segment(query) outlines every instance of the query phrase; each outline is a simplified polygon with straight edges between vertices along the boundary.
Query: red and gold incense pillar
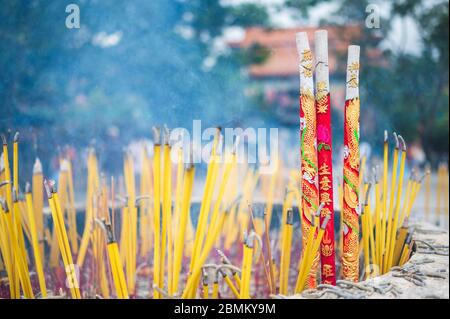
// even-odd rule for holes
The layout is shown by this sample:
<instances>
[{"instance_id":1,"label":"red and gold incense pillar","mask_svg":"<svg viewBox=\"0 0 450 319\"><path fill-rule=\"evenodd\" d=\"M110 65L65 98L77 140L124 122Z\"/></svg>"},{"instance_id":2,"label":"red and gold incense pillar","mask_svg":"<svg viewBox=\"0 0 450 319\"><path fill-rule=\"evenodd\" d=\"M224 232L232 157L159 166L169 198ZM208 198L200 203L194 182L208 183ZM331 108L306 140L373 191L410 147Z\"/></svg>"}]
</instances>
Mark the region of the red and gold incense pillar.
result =
<instances>
[{"instance_id":1,"label":"red and gold incense pillar","mask_svg":"<svg viewBox=\"0 0 450 319\"><path fill-rule=\"evenodd\" d=\"M302 245L303 253L306 246L307 235L311 226L311 219L318 208L319 204L317 184L317 174L318 170L317 161L316 136L316 113L314 97L313 80L313 60L306 32L301 32L296 34L297 50L299 55L300 91L300 133L301 147L300 151L301 155L302 193L301 223L302 227ZM306 286L308 288L314 288L317 284L316 275L319 259L319 254L313 258L314 260Z\"/></svg>"},{"instance_id":2,"label":"red and gold incense pillar","mask_svg":"<svg viewBox=\"0 0 450 319\"><path fill-rule=\"evenodd\" d=\"M321 244L320 252L321 268L321 283L335 285L336 283L335 247L334 232L333 184L332 159L332 141L331 118L330 102L329 81L327 30L320 30L315 32L315 54L316 58L315 79L315 100L316 104L317 138L318 170L319 194L319 202L325 204L320 215L321 225L326 217L330 215L330 219L327 224Z\"/></svg>"},{"instance_id":3,"label":"red and gold incense pillar","mask_svg":"<svg viewBox=\"0 0 450 319\"><path fill-rule=\"evenodd\" d=\"M343 180L344 189L343 212L343 248L342 263L343 279L357 282L359 275L359 217L360 213L359 200L359 165L360 161L359 142L359 127L360 111L359 88L359 60L360 50L359 46L351 45L348 49L348 54L346 84L345 118L344 121L344 157Z\"/></svg>"}]
</instances>

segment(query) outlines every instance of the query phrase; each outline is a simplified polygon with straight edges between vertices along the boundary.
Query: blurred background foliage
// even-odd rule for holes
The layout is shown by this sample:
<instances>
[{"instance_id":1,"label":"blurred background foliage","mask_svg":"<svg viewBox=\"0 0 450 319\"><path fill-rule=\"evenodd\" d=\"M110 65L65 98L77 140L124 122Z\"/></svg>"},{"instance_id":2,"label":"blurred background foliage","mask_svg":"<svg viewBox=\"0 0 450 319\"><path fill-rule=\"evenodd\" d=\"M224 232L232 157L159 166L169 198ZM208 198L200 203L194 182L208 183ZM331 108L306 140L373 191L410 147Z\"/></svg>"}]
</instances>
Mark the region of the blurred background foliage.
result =
<instances>
[{"instance_id":1,"label":"blurred background foliage","mask_svg":"<svg viewBox=\"0 0 450 319\"><path fill-rule=\"evenodd\" d=\"M250 64L263 63L270 53L268 49L258 45L236 52L224 51L219 40L229 27L276 27L267 8L258 2L244 2L231 5L219 0L158 0L110 1L88 0L71 1L19 0L0 0L0 132L21 131L23 154L31 154L44 158L54 157L58 146L71 145L78 149L94 142L105 163L119 159L123 145L137 138L150 136L151 126L165 123L170 127L191 125L193 119L202 119L202 126L265 126L282 125L268 115L260 100L246 96L244 88L250 80L243 70ZM402 0L394 0L389 14L383 17L381 29L363 29L362 53L368 48L381 49L389 67L365 63L366 56L362 55L362 101L370 101L371 108L368 112L373 127L395 129L411 141L418 141L432 163L448 158L449 119L448 28L448 1ZM365 23L368 0L286 0L278 6L290 9L300 22L307 21L310 10L326 2L334 2L336 10L319 24L340 26ZM390 23L395 17L410 17L417 22L422 45L419 55L382 47L382 42L392 27ZM65 8L70 3L79 4L81 14L81 29L65 28ZM22 157L23 165L31 167L34 157ZM345 64L345 55L340 63Z\"/></svg>"}]
</instances>

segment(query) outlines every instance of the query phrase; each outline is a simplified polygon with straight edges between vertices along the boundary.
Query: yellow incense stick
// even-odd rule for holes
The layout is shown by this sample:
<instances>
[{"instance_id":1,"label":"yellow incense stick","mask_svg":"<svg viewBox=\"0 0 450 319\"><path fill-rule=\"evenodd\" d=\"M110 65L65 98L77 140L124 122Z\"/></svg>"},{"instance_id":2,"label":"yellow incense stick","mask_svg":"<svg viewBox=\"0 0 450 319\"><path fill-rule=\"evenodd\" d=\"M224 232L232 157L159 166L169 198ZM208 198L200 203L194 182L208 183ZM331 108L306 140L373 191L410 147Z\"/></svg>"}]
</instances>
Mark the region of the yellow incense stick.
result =
<instances>
[{"instance_id":1,"label":"yellow incense stick","mask_svg":"<svg viewBox=\"0 0 450 319\"><path fill-rule=\"evenodd\" d=\"M79 247L79 252L77 258L77 264L80 268L83 266L86 254L89 244L91 235L91 231L93 222L93 198L96 191L99 186L99 181L98 172L97 161L94 150L92 148L89 152L87 162L87 168L88 173L87 180L86 199L85 218L85 224L83 233Z\"/></svg>"},{"instance_id":2,"label":"yellow incense stick","mask_svg":"<svg viewBox=\"0 0 450 319\"><path fill-rule=\"evenodd\" d=\"M195 261L194 267L188 279L187 283L183 292L182 298L192 298L195 294L195 290L193 289L196 285L198 281L201 269L201 267L204 263L209 254L210 251L214 244L215 240L219 234L226 216L227 212L221 214L220 221L216 224L215 228L209 234L209 238L205 239L205 244L201 252L200 258ZM194 291L194 294L191 292Z\"/></svg>"},{"instance_id":3,"label":"yellow incense stick","mask_svg":"<svg viewBox=\"0 0 450 319\"><path fill-rule=\"evenodd\" d=\"M4 175L4 180L8 182L5 186L7 191L5 193L6 197L6 201L7 207L13 209L12 194L11 173L9 163L9 157L8 146L6 138L4 135L1 135L3 143L3 153ZM12 268L14 269L13 278L15 291L14 294L16 298L20 298L20 283L21 285L20 276L20 270L21 265L17 265L17 271L16 268L16 264L20 262L15 256L20 252L14 252ZM11 226L14 225L11 218ZM12 213L8 215L11 217L12 216ZM16 231L14 230L14 236ZM10 231L12 230L8 228Z\"/></svg>"},{"instance_id":4,"label":"yellow incense stick","mask_svg":"<svg viewBox=\"0 0 450 319\"><path fill-rule=\"evenodd\" d=\"M32 188L33 200L33 207L35 214L36 218L35 218L39 244L40 252L41 256L45 256L44 247L44 227L43 204L43 180L42 165L39 159L37 157L33 166ZM45 266L45 258L43 258L42 262Z\"/></svg>"},{"instance_id":5,"label":"yellow incense stick","mask_svg":"<svg viewBox=\"0 0 450 319\"><path fill-rule=\"evenodd\" d=\"M288 284L289 272L291 249L292 239L292 235L293 213L291 208L287 212L286 222L284 226L284 242L282 248L281 254L280 275L280 294L287 295L288 291Z\"/></svg>"},{"instance_id":6,"label":"yellow incense stick","mask_svg":"<svg viewBox=\"0 0 450 319\"><path fill-rule=\"evenodd\" d=\"M425 201L424 206L425 216L425 220L429 221L430 209L430 201L431 181L431 175L429 174L428 173L425 179ZM426 171L430 171L430 166L431 165L427 164L426 169Z\"/></svg>"},{"instance_id":7,"label":"yellow incense stick","mask_svg":"<svg viewBox=\"0 0 450 319\"><path fill-rule=\"evenodd\" d=\"M25 196L27 207L28 217L30 224L30 228L32 240L32 245L36 270L38 276L39 284L42 296L42 297L47 298L47 291L43 266L41 253L39 245L39 241L38 236L35 219L34 209L33 204L32 195L30 191L30 186L27 182Z\"/></svg>"},{"instance_id":8,"label":"yellow incense stick","mask_svg":"<svg viewBox=\"0 0 450 319\"><path fill-rule=\"evenodd\" d=\"M401 258L402 249L404 246L405 241L408 234L408 227L404 226L402 226L399 230L398 238L397 238L394 249L392 264L394 265L398 265Z\"/></svg>"},{"instance_id":9,"label":"yellow incense stick","mask_svg":"<svg viewBox=\"0 0 450 319\"><path fill-rule=\"evenodd\" d=\"M203 241L204 234L208 217L213 190L215 182L217 161L218 159L216 155L217 147L219 142L220 134L220 129L218 129L214 139L211 154L211 160L208 166L204 190L203 196L201 204L200 211L198 218L197 226L194 243L193 254L191 259L190 270L192 271L194 263L194 260L198 258Z\"/></svg>"},{"instance_id":10,"label":"yellow incense stick","mask_svg":"<svg viewBox=\"0 0 450 319\"><path fill-rule=\"evenodd\" d=\"M369 236L370 251L371 261L371 272L372 276L374 273L372 272L376 269L373 269L373 265L376 264L376 256L375 237L373 232L374 230L373 220L370 207L370 198L368 198L367 207L367 224Z\"/></svg>"},{"instance_id":11,"label":"yellow incense stick","mask_svg":"<svg viewBox=\"0 0 450 319\"><path fill-rule=\"evenodd\" d=\"M78 279L76 275L68 240L60 205L57 193L56 193L51 182L45 182L49 203L51 210L52 216L55 226L57 233L58 242L63 260L68 281L68 285L73 299L81 299L81 295L79 289Z\"/></svg>"},{"instance_id":12,"label":"yellow incense stick","mask_svg":"<svg viewBox=\"0 0 450 319\"><path fill-rule=\"evenodd\" d=\"M435 218L436 225L437 223L438 225L440 221L441 203L442 181L442 164L439 164L437 174L437 178L436 197Z\"/></svg>"},{"instance_id":13,"label":"yellow incense stick","mask_svg":"<svg viewBox=\"0 0 450 319\"><path fill-rule=\"evenodd\" d=\"M117 296L120 299L128 299L129 297L122 264L119 256L118 247L117 243L114 237L114 234L112 230L111 224L105 224L105 228L107 235L107 250L111 268L111 270L115 287Z\"/></svg>"},{"instance_id":14,"label":"yellow incense stick","mask_svg":"<svg viewBox=\"0 0 450 319\"><path fill-rule=\"evenodd\" d=\"M155 229L154 232L154 247L153 270L153 286L156 287L162 288L162 279L160 276L161 242L160 240L161 236L160 231L161 223L160 218L161 214L160 210L160 191L161 187L160 182L161 157L160 132L158 128L153 128L154 132L154 147L153 170L153 186L154 224ZM159 299L161 297L158 290L154 289L153 291L153 295L155 299Z\"/></svg>"},{"instance_id":15,"label":"yellow incense stick","mask_svg":"<svg viewBox=\"0 0 450 319\"><path fill-rule=\"evenodd\" d=\"M443 175L443 181L444 187L443 185L444 203L444 211L447 224L448 227L449 209L449 181L448 164L444 164Z\"/></svg>"},{"instance_id":16,"label":"yellow incense stick","mask_svg":"<svg viewBox=\"0 0 450 319\"><path fill-rule=\"evenodd\" d=\"M219 299L219 285L217 280L216 279L213 283L212 299Z\"/></svg>"},{"instance_id":17,"label":"yellow incense stick","mask_svg":"<svg viewBox=\"0 0 450 319\"><path fill-rule=\"evenodd\" d=\"M413 180L412 182L412 177L411 175L409 179L408 179L406 191L404 201L403 199L403 204L399 221L400 221L400 226L403 226L403 221L406 215L406 213L410 198L412 194L411 195Z\"/></svg>"},{"instance_id":18,"label":"yellow incense stick","mask_svg":"<svg viewBox=\"0 0 450 319\"><path fill-rule=\"evenodd\" d=\"M6 201L0 197L1 204L0 207L0 250L6 271L7 271L7 275L9 282L10 298L18 298L21 296L17 296L16 293L14 277L14 256L12 250L12 245L10 239L9 239L7 222L5 214L3 210L3 206L6 206Z\"/></svg>"},{"instance_id":19,"label":"yellow incense stick","mask_svg":"<svg viewBox=\"0 0 450 319\"><path fill-rule=\"evenodd\" d=\"M239 298L239 293L237 289L230 278L229 277L226 273L221 270L222 277L232 292L234 296L234 297Z\"/></svg>"},{"instance_id":20,"label":"yellow incense stick","mask_svg":"<svg viewBox=\"0 0 450 319\"><path fill-rule=\"evenodd\" d=\"M179 226L177 230L177 239L175 245L174 263L173 272L173 292L178 292L179 279L181 268L185 238L187 223L188 219L190 218L189 213L195 173L195 167L191 164L186 170L183 182L183 196L181 209L179 221Z\"/></svg>"},{"instance_id":21,"label":"yellow incense stick","mask_svg":"<svg viewBox=\"0 0 450 319\"><path fill-rule=\"evenodd\" d=\"M168 288L169 295L173 294L172 278L173 274L172 270L173 264L173 250L172 221L171 198L171 160L170 156L171 148L168 143L168 136L166 136L166 142L163 148L164 157L163 172L163 205L161 245L161 252L160 275L163 279L166 273L165 268L165 256L167 250L167 266Z\"/></svg>"},{"instance_id":22,"label":"yellow incense stick","mask_svg":"<svg viewBox=\"0 0 450 319\"><path fill-rule=\"evenodd\" d=\"M386 219L387 226L386 245L384 253L383 268L382 273L386 273L388 266L388 261L390 248L392 228L393 207L395 199L394 196L396 181L397 173L398 161L399 141L395 132L393 132L396 144L395 146L392 165L392 176L391 180L390 193L388 214L387 221Z\"/></svg>"},{"instance_id":23,"label":"yellow incense stick","mask_svg":"<svg viewBox=\"0 0 450 319\"><path fill-rule=\"evenodd\" d=\"M21 250L21 247L17 238L16 229L13 219L12 212L10 212L8 207L7 202L2 200L1 202L3 212L7 218L5 219L9 235L9 239L11 244L11 248L13 255L15 268L19 278L20 284L24 293L25 298L34 298L28 273L25 266L26 262L24 259L24 254ZM20 298L20 289L19 292L15 291L15 298Z\"/></svg>"},{"instance_id":24,"label":"yellow incense stick","mask_svg":"<svg viewBox=\"0 0 450 319\"><path fill-rule=\"evenodd\" d=\"M380 200L382 204L381 207L382 209L381 220L380 251L380 273L383 273L383 266L385 251L386 234L387 226L387 219L388 215L387 208L388 181L388 163L389 155L388 134L386 130L384 132L383 161L383 178L382 182L383 184L382 189L383 187L382 194Z\"/></svg>"},{"instance_id":25,"label":"yellow incense stick","mask_svg":"<svg viewBox=\"0 0 450 319\"><path fill-rule=\"evenodd\" d=\"M76 212L75 206L74 189L73 178L72 165L70 161L66 160L67 169L68 203L68 213L69 229L70 241L72 249L74 254L78 254L78 235L77 231Z\"/></svg>"},{"instance_id":26,"label":"yellow incense stick","mask_svg":"<svg viewBox=\"0 0 450 319\"><path fill-rule=\"evenodd\" d=\"M399 218L400 204L400 200L402 196L404 171L406 156L406 144L402 136L400 134L398 137L400 140L402 145L402 149L400 169L399 179L397 189L397 194L395 206L395 211L393 223L391 230L390 238L390 242L388 252L388 260L387 265L388 269L386 271L392 267L392 263L393 259L395 243L396 239L397 227Z\"/></svg>"},{"instance_id":27,"label":"yellow incense stick","mask_svg":"<svg viewBox=\"0 0 450 319\"><path fill-rule=\"evenodd\" d=\"M311 252L307 258L304 269L303 274L301 277L299 287L299 292L303 291L304 287L305 287L307 278L313 263L315 257L317 253L323 237L325 230L327 224L330 219L330 215L327 215L324 219L316 237L313 242Z\"/></svg>"},{"instance_id":28,"label":"yellow incense stick","mask_svg":"<svg viewBox=\"0 0 450 319\"><path fill-rule=\"evenodd\" d=\"M18 140L19 134L17 131L14 136L13 143L13 188L18 191L19 189L19 165L18 146Z\"/></svg>"},{"instance_id":29,"label":"yellow incense stick","mask_svg":"<svg viewBox=\"0 0 450 319\"><path fill-rule=\"evenodd\" d=\"M176 180L175 199L173 225L174 232L178 227L179 221L181 213L182 200L183 182L184 173L183 166L183 149L184 148L180 147L177 150L177 167ZM174 250L175 252L175 247Z\"/></svg>"},{"instance_id":30,"label":"yellow incense stick","mask_svg":"<svg viewBox=\"0 0 450 319\"><path fill-rule=\"evenodd\" d=\"M381 205L380 194L380 186L377 173L377 171L374 167L375 187L375 202L376 200L375 207L375 262L377 266L379 271L381 263L381 230L382 232L381 225L381 218L380 214L382 203Z\"/></svg>"},{"instance_id":31,"label":"yellow incense stick","mask_svg":"<svg viewBox=\"0 0 450 319\"><path fill-rule=\"evenodd\" d=\"M321 203L318 208L315 214L311 219L311 226L307 236L306 245L302 250L302 255L301 260L298 267L298 274L295 289L295 293L299 293L301 290L301 285L303 277L305 274L306 268L305 270L306 263L313 248L314 237L316 233L319 226L319 217L322 210L325 205L324 203Z\"/></svg>"},{"instance_id":32,"label":"yellow incense stick","mask_svg":"<svg viewBox=\"0 0 450 319\"><path fill-rule=\"evenodd\" d=\"M203 299L209 299L209 288L208 277L204 269L203 280L202 289L203 295Z\"/></svg>"},{"instance_id":33,"label":"yellow incense stick","mask_svg":"<svg viewBox=\"0 0 450 319\"><path fill-rule=\"evenodd\" d=\"M367 215L367 208L365 205L363 214L361 215L362 233L362 244L364 256L364 268L365 278L369 278L370 274L369 245L369 241Z\"/></svg>"}]
</instances>

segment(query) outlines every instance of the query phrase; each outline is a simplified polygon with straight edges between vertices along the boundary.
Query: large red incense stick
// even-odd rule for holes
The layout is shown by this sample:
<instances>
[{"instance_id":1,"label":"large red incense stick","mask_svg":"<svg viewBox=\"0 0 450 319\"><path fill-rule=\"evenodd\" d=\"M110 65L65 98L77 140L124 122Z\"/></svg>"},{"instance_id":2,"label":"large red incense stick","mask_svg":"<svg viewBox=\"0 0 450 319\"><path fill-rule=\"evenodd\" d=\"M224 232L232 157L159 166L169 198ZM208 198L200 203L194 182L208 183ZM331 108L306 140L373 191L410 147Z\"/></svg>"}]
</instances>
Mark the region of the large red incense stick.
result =
<instances>
[{"instance_id":1,"label":"large red incense stick","mask_svg":"<svg viewBox=\"0 0 450 319\"><path fill-rule=\"evenodd\" d=\"M307 235L311 226L311 217L318 208L317 171L316 128L316 113L314 100L313 79L313 60L306 32L301 32L296 35L297 48L300 61L299 69L300 75L300 116L301 162L302 184L301 188L302 192L302 210L301 214L302 234L302 245L303 253L306 246ZM307 288L313 288L316 286L316 274L319 260L318 253L315 257L307 282Z\"/></svg>"},{"instance_id":2,"label":"large red incense stick","mask_svg":"<svg viewBox=\"0 0 450 319\"><path fill-rule=\"evenodd\" d=\"M315 32L315 54L316 58L315 79L315 100L316 104L317 136L318 170L319 186L319 202L325 204L320 215L320 222L322 223L325 217L329 215L330 219L327 225L321 244L320 254L321 266L321 277L322 283L336 285L336 279L335 251L334 228L333 189L332 154L332 140L331 119L329 81L327 30L320 30Z\"/></svg>"},{"instance_id":3,"label":"large red incense stick","mask_svg":"<svg viewBox=\"0 0 450 319\"><path fill-rule=\"evenodd\" d=\"M343 244L342 267L344 280L358 281L359 267L359 217L360 213L359 202L359 165L360 161L359 144L359 125L360 111L359 88L359 61L360 47L351 45L348 49L348 55L346 85L345 119L344 124L344 165L343 174L344 180L343 223Z\"/></svg>"}]
</instances>

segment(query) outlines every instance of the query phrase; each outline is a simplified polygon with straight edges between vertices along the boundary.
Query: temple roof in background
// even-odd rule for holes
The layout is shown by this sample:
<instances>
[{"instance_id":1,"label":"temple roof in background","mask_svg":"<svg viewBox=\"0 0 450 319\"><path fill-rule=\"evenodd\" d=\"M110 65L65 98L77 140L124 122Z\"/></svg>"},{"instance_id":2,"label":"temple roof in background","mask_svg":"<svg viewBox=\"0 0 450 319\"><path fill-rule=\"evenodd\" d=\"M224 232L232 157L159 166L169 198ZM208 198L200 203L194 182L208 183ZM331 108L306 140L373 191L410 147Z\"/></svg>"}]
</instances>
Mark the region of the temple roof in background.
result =
<instances>
[{"instance_id":1,"label":"temple roof in background","mask_svg":"<svg viewBox=\"0 0 450 319\"><path fill-rule=\"evenodd\" d=\"M255 78L274 77L285 77L298 76L298 57L296 47L295 34L303 31L307 32L311 49L314 50L314 31L320 29L315 27L303 28L277 29L267 29L259 27L247 28L244 37L241 41L229 42L230 47L235 48L248 48L253 45L258 44L263 46L270 50L270 54L268 58L264 63L249 66L249 75ZM319 28L328 30L329 46L329 63L330 75L337 71L343 71L346 66L338 66L338 60L340 56L346 56L347 47L352 44L357 44L362 35L362 30L360 25L353 25L349 26L343 27L332 26ZM371 55L368 57L376 59L381 57L382 52L378 50L372 50L365 53Z\"/></svg>"}]
</instances>

